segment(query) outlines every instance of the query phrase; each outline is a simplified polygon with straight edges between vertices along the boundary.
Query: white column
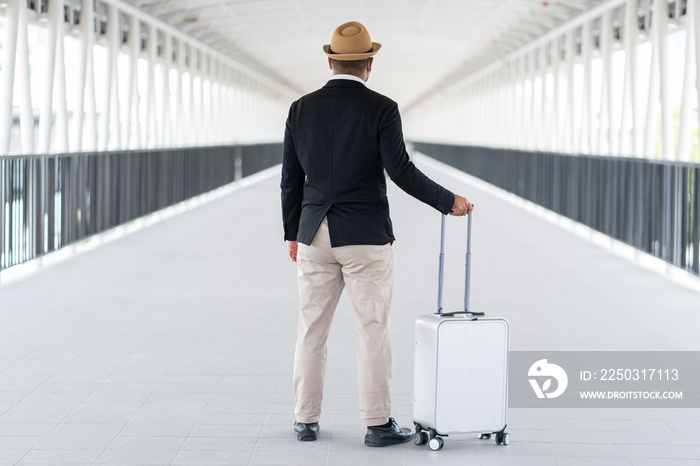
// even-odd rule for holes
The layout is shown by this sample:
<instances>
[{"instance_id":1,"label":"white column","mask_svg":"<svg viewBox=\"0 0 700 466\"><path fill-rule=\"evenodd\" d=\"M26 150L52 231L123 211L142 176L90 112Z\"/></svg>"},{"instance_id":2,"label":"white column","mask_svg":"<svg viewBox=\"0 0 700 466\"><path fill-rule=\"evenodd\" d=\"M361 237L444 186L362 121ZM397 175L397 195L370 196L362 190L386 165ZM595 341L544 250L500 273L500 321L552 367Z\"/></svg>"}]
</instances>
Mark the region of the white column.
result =
<instances>
[{"instance_id":1,"label":"white column","mask_svg":"<svg viewBox=\"0 0 700 466\"><path fill-rule=\"evenodd\" d=\"M583 82L582 91L582 108L581 139L581 152L591 154L592 152L592 70L592 29L590 19L583 24L582 35Z\"/></svg>"},{"instance_id":2,"label":"white column","mask_svg":"<svg viewBox=\"0 0 700 466\"><path fill-rule=\"evenodd\" d=\"M178 62L178 66L177 70L178 76L177 100L176 139L177 145L181 147L185 145L184 107L184 81L185 59L185 45L183 39L178 39L178 50L177 54Z\"/></svg>"},{"instance_id":3,"label":"white column","mask_svg":"<svg viewBox=\"0 0 700 466\"><path fill-rule=\"evenodd\" d=\"M243 137L246 142L249 142L254 132L254 118L252 100L252 83L250 77L246 74L244 77L244 87L245 91L244 100L245 104L244 105L245 112L244 121L244 132Z\"/></svg>"},{"instance_id":4,"label":"white column","mask_svg":"<svg viewBox=\"0 0 700 466\"><path fill-rule=\"evenodd\" d=\"M480 104L481 92L479 80L478 79L471 82L470 86L473 90L473 96L470 103L474 115L478 115L482 117ZM474 120L468 131L469 139L469 143L478 144L479 136L482 130L482 118ZM441 127L442 133L444 133L445 129ZM436 135L436 136L440 137L444 134ZM444 104L444 99L442 103Z\"/></svg>"},{"instance_id":5,"label":"white column","mask_svg":"<svg viewBox=\"0 0 700 466\"><path fill-rule=\"evenodd\" d=\"M506 75L506 66L502 66L495 72L496 80L495 92L496 92L494 111L494 135L497 141L499 141L499 146L503 147L507 147L507 141L505 137L506 122L505 115L506 115L505 110L507 107L504 96L507 84ZM465 126L461 126L462 129Z\"/></svg>"},{"instance_id":6,"label":"white column","mask_svg":"<svg viewBox=\"0 0 700 466\"><path fill-rule=\"evenodd\" d=\"M164 32L164 38L162 64L163 75L162 86L162 112L161 134L160 147L168 147L172 145L172 129L170 103L170 73L172 61L172 37L166 32Z\"/></svg>"},{"instance_id":7,"label":"white column","mask_svg":"<svg viewBox=\"0 0 700 466\"><path fill-rule=\"evenodd\" d=\"M233 101L234 95L234 69L229 66L227 76L227 83L226 110L226 133L227 137L226 142L228 144L233 144L234 140L235 117L234 116L234 105Z\"/></svg>"},{"instance_id":8,"label":"white column","mask_svg":"<svg viewBox=\"0 0 700 466\"><path fill-rule=\"evenodd\" d=\"M695 45L696 82L697 100L696 106L698 110L698 119L700 122L700 7L696 5L692 10L693 13L692 18L689 14L688 19L693 22ZM699 133L699 139L700 137L700 131Z\"/></svg>"},{"instance_id":9,"label":"white column","mask_svg":"<svg viewBox=\"0 0 700 466\"><path fill-rule=\"evenodd\" d=\"M56 66L55 64L56 79L55 84L57 96L56 109L56 142L53 144L55 152L63 153L69 151L68 118L66 88L65 45L64 47L65 35L65 24L61 8L57 31Z\"/></svg>"},{"instance_id":10,"label":"white column","mask_svg":"<svg viewBox=\"0 0 700 466\"><path fill-rule=\"evenodd\" d=\"M509 148L517 148L518 138L518 127L517 123L518 107L517 90L518 68L518 64L517 60L509 64L510 71L509 92L508 96L509 100L508 124L509 128Z\"/></svg>"},{"instance_id":11,"label":"white column","mask_svg":"<svg viewBox=\"0 0 700 466\"><path fill-rule=\"evenodd\" d=\"M644 145L644 156L648 158L655 158L659 110L659 70L660 66L659 51L659 21L656 21L656 11L659 7L655 5L654 12L654 21L653 28L650 39L651 39L652 52L649 79L648 96L646 116L646 125ZM659 0L656 4L663 2L665 0Z\"/></svg>"},{"instance_id":12,"label":"white column","mask_svg":"<svg viewBox=\"0 0 700 466\"><path fill-rule=\"evenodd\" d=\"M602 78L601 87L598 136L596 151L599 154L608 154L613 146L610 137L612 128L611 109L612 75L612 46L611 42L612 28L612 20L611 11L607 10L603 15L601 19L600 44L600 48L602 64Z\"/></svg>"},{"instance_id":13,"label":"white column","mask_svg":"<svg viewBox=\"0 0 700 466\"><path fill-rule=\"evenodd\" d=\"M527 55L523 55L520 59L519 67L520 71L518 74L518 81L520 85L520 94L518 97L518 117L517 121L518 133L517 149L525 149L527 139L527 135L525 132L525 120L526 116L525 97L525 80L527 76ZM473 118L477 118L475 114Z\"/></svg>"},{"instance_id":14,"label":"white column","mask_svg":"<svg viewBox=\"0 0 700 466\"><path fill-rule=\"evenodd\" d=\"M121 149L121 115L119 93L119 55L122 41L119 11L115 7L114 18L116 22L116 28L111 34L115 35L113 39L115 44L113 57L114 63L113 71L114 75L113 81L112 104L112 125L110 129L110 138L112 147L116 149Z\"/></svg>"},{"instance_id":15,"label":"white column","mask_svg":"<svg viewBox=\"0 0 700 466\"><path fill-rule=\"evenodd\" d=\"M517 111L517 140L516 147L519 149L525 149L526 144L525 121L525 114L526 110L525 101L525 79L527 72L527 56L523 55L519 60L519 71L517 75L517 81L521 90L518 100L519 103Z\"/></svg>"},{"instance_id":16,"label":"white column","mask_svg":"<svg viewBox=\"0 0 700 466\"><path fill-rule=\"evenodd\" d=\"M29 65L28 33L27 28L28 24L27 11L27 7L25 2L21 2L19 14L18 41L17 47L18 69L18 76L20 116L21 139L22 153L27 154L33 154L35 151L34 138L34 119L31 98L30 72Z\"/></svg>"},{"instance_id":17,"label":"white column","mask_svg":"<svg viewBox=\"0 0 700 466\"><path fill-rule=\"evenodd\" d=\"M85 93L85 117L86 131L85 144L82 145L82 150L89 151L97 150L97 115L95 95L95 87L94 58L93 51L95 40L95 34L94 11L93 0L83 0L83 9L81 12L81 24L85 29L86 38L84 43L85 77L84 91ZM84 33L81 26L81 33Z\"/></svg>"},{"instance_id":18,"label":"white column","mask_svg":"<svg viewBox=\"0 0 700 466\"><path fill-rule=\"evenodd\" d=\"M498 146L504 147L503 130L504 123L503 112L504 107L503 102L503 89L504 85L503 74L504 70L502 67L492 73L493 82L492 115L491 121L492 135L493 140L498 141ZM270 99L271 105L274 103L274 97L271 93ZM271 114L276 109L271 108ZM273 120L271 115L271 124Z\"/></svg>"},{"instance_id":19,"label":"white column","mask_svg":"<svg viewBox=\"0 0 700 466\"><path fill-rule=\"evenodd\" d=\"M215 87L217 71L219 65L218 61L211 60L210 56L210 67L209 74L210 78L209 95L209 112L207 117L209 122L210 134L210 139L209 143L213 145L218 143L218 133L216 123L216 109L218 105L215 96Z\"/></svg>"},{"instance_id":20,"label":"white column","mask_svg":"<svg viewBox=\"0 0 700 466\"><path fill-rule=\"evenodd\" d=\"M219 104L219 110L217 126L219 129L219 143L224 145L225 139L225 127L226 121L225 117L226 113L226 101L225 99L227 86L226 79L226 66L224 63L220 63L219 80L219 96L218 100Z\"/></svg>"},{"instance_id":21,"label":"white column","mask_svg":"<svg viewBox=\"0 0 700 466\"><path fill-rule=\"evenodd\" d=\"M560 137L562 124L560 120L561 119L560 110L560 84L559 80L560 68L560 56L559 37L556 37L552 40L551 47L552 67L554 80L553 81L553 120L552 125L553 141L551 146L553 151L561 151L563 145Z\"/></svg>"},{"instance_id":22,"label":"white column","mask_svg":"<svg viewBox=\"0 0 700 466\"><path fill-rule=\"evenodd\" d=\"M126 120L126 137L124 145L125 149L141 147L141 134L139 103L139 88L138 63L141 52L141 41L140 20L136 17L132 15L130 19L129 36L130 76L128 90L128 108Z\"/></svg>"},{"instance_id":23,"label":"white column","mask_svg":"<svg viewBox=\"0 0 700 466\"><path fill-rule=\"evenodd\" d=\"M691 143L691 133L692 127L691 123L692 111L691 95L693 88L693 75L697 70L697 64L695 61L695 36L697 32L694 21L695 13L697 6L692 0L687 5L686 50L684 68L684 76L679 126L679 130L677 154L677 160L682 161L689 161L690 157Z\"/></svg>"},{"instance_id":24,"label":"white column","mask_svg":"<svg viewBox=\"0 0 700 466\"><path fill-rule=\"evenodd\" d=\"M4 57L2 70L1 95L0 105L2 109L0 112L0 155L7 154L10 150L10 145L13 116L13 97L17 44L20 4L27 4L22 0L9 0L7 4L5 27L4 50Z\"/></svg>"},{"instance_id":25,"label":"white column","mask_svg":"<svg viewBox=\"0 0 700 466\"><path fill-rule=\"evenodd\" d=\"M560 150L564 152L572 152L574 147L574 69L574 30L569 30L565 37L566 69L566 78L567 90L565 108L565 125L562 129L562 136L560 139Z\"/></svg>"},{"instance_id":26,"label":"white column","mask_svg":"<svg viewBox=\"0 0 700 466\"><path fill-rule=\"evenodd\" d=\"M537 52L535 48L532 52L528 54L529 60L529 69L528 78L530 82L530 97L528 103L530 107L526 125L528 138L528 148L531 150L537 150L536 141L537 127L536 129L535 122L537 121L536 88L536 80L537 72L536 68L537 56ZM482 131L481 134L485 134Z\"/></svg>"},{"instance_id":27,"label":"white column","mask_svg":"<svg viewBox=\"0 0 700 466\"><path fill-rule=\"evenodd\" d=\"M196 139L198 122L196 116L196 111L194 91L195 89L194 84L194 80L196 73L196 65L197 53L195 48L190 44L189 51L189 72L190 76L189 85L189 92L190 98L189 103L188 134L187 142L188 146L195 146L197 141Z\"/></svg>"},{"instance_id":28,"label":"white column","mask_svg":"<svg viewBox=\"0 0 700 466\"><path fill-rule=\"evenodd\" d=\"M662 121L662 145L663 155L666 160L671 160L675 159L673 110L670 98L670 92L668 72L668 4L665 0L656 0L654 3L654 16L657 26L656 32L658 40L657 46L658 50L661 107Z\"/></svg>"},{"instance_id":29,"label":"white column","mask_svg":"<svg viewBox=\"0 0 700 466\"><path fill-rule=\"evenodd\" d=\"M638 0L627 0L623 31L625 52L625 72L623 92L623 99L618 154L624 156L629 155L638 156L641 149L641 116L638 110L637 61L637 50L638 18L637 14ZM631 132L629 127L631 122Z\"/></svg>"},{"instance_id":30,"label":"white column","mask_svg":"<svg viewBox=\"0 0 700 466\"><path fill-rule=\"evenodd\" d=\"M260 137L262 133L261 123L260 112L261 102L259 97L261 93L261 84L259 80L255 78L254 83L254 89L253 100L255 111L255 126L256 142Z\"/></svg>"},{"instance_id":31,"label":"white column","mask_svg":"<svg viewBox=\"0 0 700 466\"><path fill-rule=\"evenodd\" d=\"M546 44L542 44L539 49L539 62L541 85L540 87L541 91L538 124L538 149L545 151L549 149L548 138L548 116L547 85L548 69Z\"/></svg>"},{"instance_id":32,"label":"white column","mask_svg":"<svg viewBox=\"0 0 700 466\"><path fill-rule=\"evenodd\" d=\"M158 36L156 27L152 25L148 25L148 82L146 99L147 105L146 109L145 142L145 146L149 148L154 148L157 144L159 132L159 127L156 115L156 101L155 96L156 92L155 83L155 69L158 59L157 49L158 47Z\"/></svg>"},{"instance_id":33,"label":"white column","mask_svg":"<svg viewBox=\"0 0 700 466\"><path fill-rule=\"evenodd\" d=\"M236 144L240 142L242 121L243 116L242 111L242 91L241 93L242 78L240 70L236 69L234 75L233 108L234 112L233 121L233 127L232 131L233 135L233 143Z\"/></svg>"},{"instance_id":34,"label":"white column","mask_svg":"<svg viewBox=\"0 0 700 466\"><path fill-rule=\"evenodd\" d=\"M117 9L113 4L108 4L107 29L107 58L106 81L102 119L101 150L108 150L120 147L119 132L119 106L118 71L117 73L119 49L121 41L120 34L119 14Z\"/></svg>"},{"instance_id":35,"label":"white column","mask_svg":"<svg viewBox=\"0 0 700 466\"><path fill-rule=\"evenodd\" d=\"M63 36L58 37L58 24L63 22L63 0L48 0L48 16L45 66L42 78L43 82L43 99L40 109L38 153L48 153L50 150L51 136L51 132L53 120L53 92L55 72L56 54L58 40L63 41Z\"/></svg>"},{"instance_id":36,"label":"white column","mask_svg":"<svg viewBox=\"0 0 700 466\"><path fill-rule=\"evenodd\" d=\"M209 131L207 117L207 98L205 94L205 80L207 76L207 70L209 63L208 57L203 51L200 56L199 66L200 68L200 106L199 125L200 129L198 137L199 141L199 145L204 146L210 144L209 135Z\"/></svg>"}]
</instances>

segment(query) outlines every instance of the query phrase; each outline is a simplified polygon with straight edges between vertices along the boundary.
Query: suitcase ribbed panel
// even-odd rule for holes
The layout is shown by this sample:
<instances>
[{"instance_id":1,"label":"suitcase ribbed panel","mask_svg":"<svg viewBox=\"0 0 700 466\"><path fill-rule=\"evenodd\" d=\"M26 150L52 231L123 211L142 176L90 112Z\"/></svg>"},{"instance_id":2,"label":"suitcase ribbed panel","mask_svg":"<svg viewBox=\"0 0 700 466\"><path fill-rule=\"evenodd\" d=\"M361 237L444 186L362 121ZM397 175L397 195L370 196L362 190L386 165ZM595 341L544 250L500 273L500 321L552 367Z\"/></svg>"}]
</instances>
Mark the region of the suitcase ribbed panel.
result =
<instances>
[{"instance_id":1,"label":"suitcase ribbed panel","mask_svg":"<svg viewBox=\"0 0 700 466\"><path fill-rule=\"evenodd\" d=\"M415 331L416 341L414 356L414 400L413 421L434 429L435 414L435 392L436 370L437 329L440 319L433 315L423 315L418 318Z\"/></svg>"},{"instance_id":2,"label":"suitcase ribbed panel","mask_svg":"<svg viewBox=\"0 0 700 466\"><path fill-rule=\"evenodd\" d=\"M448 320L438 326L435 414L435 427L440 434L464 433L497 432L506 425L507 392L508 323L503 320L486 320L472 321L460 319Z\"/></svg>"}]
</instances>

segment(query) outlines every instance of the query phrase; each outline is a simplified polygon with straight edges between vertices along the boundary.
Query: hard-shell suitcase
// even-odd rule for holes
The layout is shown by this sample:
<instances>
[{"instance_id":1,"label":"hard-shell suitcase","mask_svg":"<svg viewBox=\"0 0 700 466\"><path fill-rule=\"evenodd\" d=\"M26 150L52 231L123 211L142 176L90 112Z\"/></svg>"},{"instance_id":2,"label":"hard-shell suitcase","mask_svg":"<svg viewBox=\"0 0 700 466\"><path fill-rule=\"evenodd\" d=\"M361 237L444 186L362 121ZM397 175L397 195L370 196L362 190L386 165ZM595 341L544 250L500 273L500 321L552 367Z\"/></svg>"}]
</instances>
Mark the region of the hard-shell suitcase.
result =
<instances>
[{"instance_id":1,"label":"hard-shell suitcase","mask_svg":"<svg viewBox=\"0 0 700 466\"><path fill-rule=\"evenodd\" d=\"M483 313L469 311L471 259L471 227L473 214L468 214L464 311L443 313L442 306L444 263L445 216L442 217L438 302L437 313L422 315L416 321L414 369L414 401L413 418L415 426L413 442L418 445L427 444L431 450L439 450L444 444L442 437L452 434L479 434L480 439L489 439L493 433L497 444L506 446L510 440L509 434L505 432L507 408L509 322L502 318L486 318Z\"/></svg>"}]
</instances>

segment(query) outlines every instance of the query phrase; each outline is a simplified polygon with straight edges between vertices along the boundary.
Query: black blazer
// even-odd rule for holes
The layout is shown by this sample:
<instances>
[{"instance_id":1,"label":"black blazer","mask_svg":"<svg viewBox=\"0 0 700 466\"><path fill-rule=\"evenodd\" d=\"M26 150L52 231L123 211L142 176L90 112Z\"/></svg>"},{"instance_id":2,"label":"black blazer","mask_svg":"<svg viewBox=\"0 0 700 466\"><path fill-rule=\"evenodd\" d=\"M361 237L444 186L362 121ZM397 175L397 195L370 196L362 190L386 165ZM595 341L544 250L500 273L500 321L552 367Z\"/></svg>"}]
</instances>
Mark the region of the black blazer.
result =
<instances>
[{"instance_id":1,"label":"black blazer","mask_svg":"<svg viewBox=\"0 0 700 466\"><path fill-rule=\"evenodd\" d=\"M389 243L395 239L390 218L384 169L401 189L444 214L448 213L454 204L454 195L427 177L415 167L406 153L398 107L394 101L367 88L362 83L345 79L331 80L322 88L299 99L291 105L285 131L281 186L283 219L285 240L296 241L310 245L323 218L327 216L332 247L358 244L381 245Z\"/></svg>"}]
</instances>

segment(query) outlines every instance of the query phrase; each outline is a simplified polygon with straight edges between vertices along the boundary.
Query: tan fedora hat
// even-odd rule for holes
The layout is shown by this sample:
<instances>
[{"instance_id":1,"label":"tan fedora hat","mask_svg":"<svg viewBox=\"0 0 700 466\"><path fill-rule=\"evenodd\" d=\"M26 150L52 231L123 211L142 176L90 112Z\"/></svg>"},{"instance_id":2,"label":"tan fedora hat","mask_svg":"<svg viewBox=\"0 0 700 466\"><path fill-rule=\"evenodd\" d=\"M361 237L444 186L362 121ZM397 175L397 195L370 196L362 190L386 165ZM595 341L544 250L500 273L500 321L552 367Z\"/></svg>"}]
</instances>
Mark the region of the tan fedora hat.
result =
<instances>
[{"instance_id":1,"label":"tan fedora hat","mask_svg":"<svg viewBox=\"0 0 700 466\"><path fill-rule=\"evenodd\" d=\"M349 22L341 25L335 30L331 39L331 44L322 46L325 54L335 60L348 61L361 60L375 55L381 47L381 44L372 42L368 31L360 22Z\"/></svg>"}]
</instances>

